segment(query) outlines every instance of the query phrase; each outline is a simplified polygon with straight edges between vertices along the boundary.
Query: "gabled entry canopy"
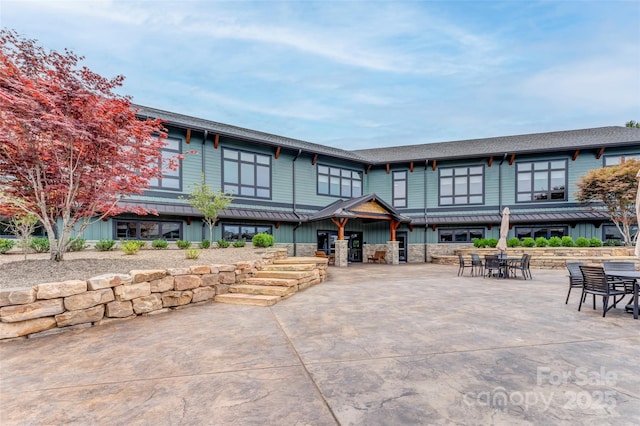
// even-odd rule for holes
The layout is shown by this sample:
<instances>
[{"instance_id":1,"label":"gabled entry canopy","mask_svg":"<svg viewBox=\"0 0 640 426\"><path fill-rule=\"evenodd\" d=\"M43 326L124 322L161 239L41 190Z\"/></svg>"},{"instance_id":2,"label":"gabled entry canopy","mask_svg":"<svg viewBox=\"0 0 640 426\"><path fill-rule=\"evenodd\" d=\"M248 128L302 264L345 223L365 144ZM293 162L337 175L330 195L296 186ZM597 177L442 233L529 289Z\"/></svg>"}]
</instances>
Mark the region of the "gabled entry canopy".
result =
<instances>
[{"instance_id":1,"label":"gabled entry canopy","mask_svg":"<svg viewBox=\"0 0 640 426\"><path fill-rule=\"evenodd\" d=\"M391 206L378 197L374 192L360 197L346 200L340 200L333 203L321 210L308 216L308 220L312 221L335 218L356 219L361 219L375 221L385 220L388 221L394 221L402 223L407 223L411 222L411 218L401 215Z\"/></svg>"},{"instance_id":2,"label":"gabled entry canopy","mask_svg":"<svg viewBox=\"0 0 640 426\"><path fill-rule=\"evenodd\" d=\"M308 221L329 219L338 227L338 240L344 240L344 231L346 224L349 219L358 219L370 221L390 221L390 240L395 242L396 230L401 222L410 223L411 219L401 215L392 207L372 193L370 194L344 201L339 201L335 202L318 212L309 216Z\"/></svg>"}]
</instances>

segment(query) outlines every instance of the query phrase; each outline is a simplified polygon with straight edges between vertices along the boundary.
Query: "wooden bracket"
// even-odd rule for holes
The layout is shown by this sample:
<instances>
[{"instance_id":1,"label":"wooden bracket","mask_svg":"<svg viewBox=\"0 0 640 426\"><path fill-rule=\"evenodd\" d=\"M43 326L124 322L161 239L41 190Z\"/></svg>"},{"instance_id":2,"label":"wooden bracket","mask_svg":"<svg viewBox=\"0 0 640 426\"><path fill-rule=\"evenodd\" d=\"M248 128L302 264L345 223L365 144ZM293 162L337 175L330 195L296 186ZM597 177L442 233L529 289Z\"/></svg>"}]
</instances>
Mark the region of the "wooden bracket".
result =
<instances>
[{"instance_id":1,"label":"wooden bracket","mask_svg":"<svg viewBox=\"0 0 640 426\"><path fill-rule=\"evenodd\" d=\"M214 148L217 149L218 149L219 145L219 134L216 134L214 140Z\"/></svg>"},{"instance_id":2,"label":"wooden bracket","mask_svg":"<svg viewBox=\"0 0 640 426\"><path fill-rule=\"evenodd\" d=\"M191 138L191 130L189 127L186 132L186 144L190 144Z\"/></svg>"},{"instance_id":3,"label":"wooden bracket","mask_svg":"<svg viewBox=\"0 0 640 426\"><path fill-rule=\"evenodd\" d=\"M494 157L492 156L490 156L488 162L488 167L492 167Z\"/></svg>"},{"instance_id":4,"label":"wooden bracket","mask_svg":"<svg viewBox=\"0 0 640 426\"><path fill-rule=\"evenodd\" d=\"M278 159L281 151L281 147L279 146L278 146L275 153L275 159Z\"/></svg>"},{"instance_id":5,"label":"wooden bracket","mask_svg":"<svg viewBox=\"0 0 640 426\"><path fill-rule=\"evenodd\" d=\"M372 167L372 165L368 165L365 171L365 174L368 174Z\"/></svg>"},{"instance_id":6,"label":"wooden bracket","mask_svg":"<svg viewBox=\"0 0 640 426\"><path fill-rule=\"evenodd\" d=\"M412 174L414 170L414 162L410 162L409 169Z\"/></svg>"},{"instance_id":7,"label":"wooden bracket","mask_svg":"<svg viewBox=\"0 0 640 426\"><path fill-rule=\"evenodd\" d=\"M573 155L572 157L572 161L576 161L577 157L578 158L580 151L581 150L576 150Z\"/></svg>"},{"instance_id":8,"label":"wooden bracket","mask_svg":"<svg viewBox=\"0 0 640 426\"><path fill-rule=\"evenodd\" d=\"M318 158L318 154L315 154L312 159L312 160L311 164L314 165L316 164Z\"/></svg>"},{"instance_id":9,"label":"wooden bracket","mask_svg":"<svg viewBox=\"0 0 640 426\"><path fill-rule=\"evenodd\" d=\"M600 159L604 153L605 149L605 147L601 147L596 156L596 159Z\"/></svg>"},{"instance_id":10,"label":"wooden bracket","mask_svg":"<svg viewBox=\"0 0 640 426\"><path fill-rule=\"evenodd\" d=\"M436 160L433 160L432 163L432 169L434 172L437 168Z\"/></svg>"},{"instance_id":11,"label":"wooden bracket","mask_svg":"<svg viewBox=\"0 0 640 426\"><path fill-rule=\"evenodd\" d=\"M509 164L511 167L515 161L516 156L515 153L513 153L510 158L509 160Z\"/></svg>"},{"instance_id":12,"label":"wooden bracket","mask_svg":"<svg viewBox=\"0 0 640 426\"><path fill-rule=\"evenodd\" d=\"M388 162L386 165L386 174L389 174L390 172L390 165Z\"/></svg>"}]
</instances>

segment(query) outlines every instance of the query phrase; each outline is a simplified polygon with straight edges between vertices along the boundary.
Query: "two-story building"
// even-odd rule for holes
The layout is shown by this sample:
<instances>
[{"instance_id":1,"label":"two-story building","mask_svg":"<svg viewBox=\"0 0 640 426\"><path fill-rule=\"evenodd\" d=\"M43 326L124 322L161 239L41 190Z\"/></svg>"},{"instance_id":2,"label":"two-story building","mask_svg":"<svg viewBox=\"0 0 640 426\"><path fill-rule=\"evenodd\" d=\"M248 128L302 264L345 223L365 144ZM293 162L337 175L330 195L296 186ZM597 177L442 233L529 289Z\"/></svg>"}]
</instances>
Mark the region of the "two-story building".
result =
<instances>
[{"instance_id":1,"label":"two-story building","mask_svg":"<svg viewBox=\"0 0 640 426\"><path fill-rule=\"evenodd\" d=\"M201 241L208 234L200 215L185 199L202 177L209 186L233 194L232 205L220 214L213 239L248 239L260 232L272 233L278 245L288 247L290 255L312 255L317 249L332 253L338 245L340 256L337 262L360 262L374 250L393 248L394 262L426 262L432 250L469 243L475 238L498 238L502 209L509 206L512 228L508 237L568 236L607 239L619 238L619 234L605 213L597 212L575 201L576 181L589 170L620 162L624 158L640 158L640 128L609 127L349 151L146 107L139 107L139 116L164 119L169 133L164 155L169 156L190 151L177 171L168 170L140 197L122 202L154 209L159 215L138 216L123 214L94 225L85 231L85 239L156 239Z\"/></svg>"}]
</instances>

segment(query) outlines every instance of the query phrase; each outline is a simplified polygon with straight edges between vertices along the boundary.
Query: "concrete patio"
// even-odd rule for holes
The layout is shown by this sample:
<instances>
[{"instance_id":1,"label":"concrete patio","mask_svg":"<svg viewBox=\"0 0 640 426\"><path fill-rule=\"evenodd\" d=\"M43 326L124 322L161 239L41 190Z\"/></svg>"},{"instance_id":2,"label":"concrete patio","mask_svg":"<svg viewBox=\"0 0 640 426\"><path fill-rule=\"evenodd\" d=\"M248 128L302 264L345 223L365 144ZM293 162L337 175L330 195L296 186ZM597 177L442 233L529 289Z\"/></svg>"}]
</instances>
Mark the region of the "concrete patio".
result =
<instances>
[{"instance_id":1,"label":"concrete patio","mask_svg":"<svg viewBox=\"0 0 640 426\"><path fill-rule=\"evenodd\" d=\"M613 309L602 319L601 300L593 311L590 298L578 313L579 292L574 290L568 306L564 302L568 285L565 270L533 270L534 281L456 277L457 267L427 264L391 265L364 264L329 269L329 279L269 308L211 304L44 337L0 343L0 425L42 424L293 425L492 424L640 424L640 323L621 309Z\"/></svg>"}]
</instances>

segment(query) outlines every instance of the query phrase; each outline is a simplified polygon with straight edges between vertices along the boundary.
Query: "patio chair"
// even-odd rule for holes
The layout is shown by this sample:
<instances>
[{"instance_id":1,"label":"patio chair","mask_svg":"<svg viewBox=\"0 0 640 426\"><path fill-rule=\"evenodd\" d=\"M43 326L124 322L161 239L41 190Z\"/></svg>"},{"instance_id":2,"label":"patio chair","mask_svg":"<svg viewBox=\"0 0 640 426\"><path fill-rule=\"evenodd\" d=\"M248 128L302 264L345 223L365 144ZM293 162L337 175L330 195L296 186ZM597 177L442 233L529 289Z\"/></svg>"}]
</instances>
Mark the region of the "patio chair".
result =
<instances>
[{"instance_id":1,"label":"patio chair","mask_svg":"<svg viewBox=\"0 0 640 426\"><path fill-rule=\"evenodd\" d=\"M516 278L517 274L517 271L520 270L524 279L533 279L530 270L530 261L531 255L525 253L520 260L510 261L508 265L509 274Z\"/></svg>"},{"instance_id":2,"label":"patio chair","mask_svg":"<svg viewBox=\"0 0 640 426\"><path fill-rule=\"evenodd\" d=\"M635 271L635 262L613 261L604 261L603 266L605 271L610 270ZM626 291L632 292L633 290L634 279L623 279L613 278L609 277L609 281L616 286L623 286Z\"/></svg>"},{"instance_id":3,"label":"patio chair","mask_svg":"<svg viewBox=\"0 0 640 426\"><path fill-rule=\"evenodd\" d=\"M566 299L565 304L568 304L569 297L572 289L575 288L583 288L583 280L582 273L579 266L584 264L581 262L567 262L566 266L569 272L569 288Z\"/></svg>"},{"instance_id":4,"label":"patio chair","mask_svg":"<svg viewBox=\"0 0 640 426\"><path fill-rule=\"evenodd\" d=\"M483 274L484 266L484 264L482 260L478 254L473 253L470 255L471 257L472 276L478 276Z\"/></svg>"},{"instance_id":5,"label":"patio chair","mask_svg":"<svg viewBox=\"0 0 640 426\"><path fill-rule=\"evenodd\" d=\"M459 262L458 276L460 276L464 275L464 269L467 267L472 267L471 263L466 260L462 254L458 254Z\"/></svg>"},{"instance_id":6,"label":"patio chair","mask_svg":"<svg viewBox=\"0 0 640 426\"><path fill-rule=\"evenodd\" d=\"M635 271L635 262L613 261L604 261L603 266L605 271L610 270ZM633 288L635 281L634 279L627 279L611 277L608 277L609 282L617 288L621 286L627 294L633 294ZM629 301L628 305L632 304L633 298Z\"/></svg>"},{"instance_id":7,"label":"patio chair","mask_svg":"<svg viewBox=\"0 0 640 426\"><path fill-rule=\"evenodd\" d=\"M485 255L484 270L483 276L485 277L487 276L491 277L495 275L500 276L502 272L503 268L501 261L498 255Z\"/></svg>"},{"instance_id":8,"label":"patio chair","mask_svg":"<svg viewBox=\"0 0 640 426\"><path fill-rule=\"evenodd\" d=\"M583 276L583 287L581 299L578 311L581 311L581 306L586 295L586 294L590 294L603 297L603 317L606 317L606 312L617 305L616 296L623 296L627 294L624 290L617 290L614 285L610 284L604 272L604 268L599 266L580 265L579 267ZM609 298L613 296L613 304L609 306ZM595 309L595 298L594 296L593 309Z\"/></svg>"}]
</instances>

